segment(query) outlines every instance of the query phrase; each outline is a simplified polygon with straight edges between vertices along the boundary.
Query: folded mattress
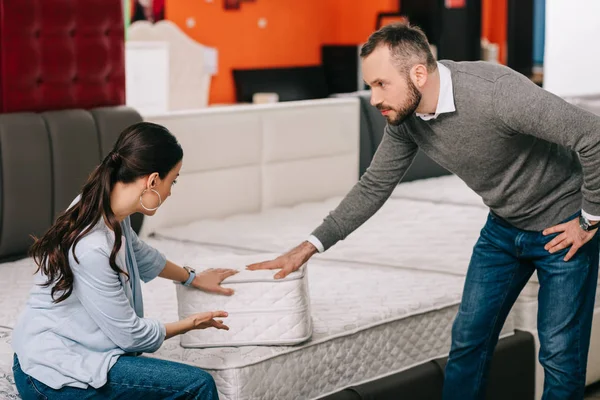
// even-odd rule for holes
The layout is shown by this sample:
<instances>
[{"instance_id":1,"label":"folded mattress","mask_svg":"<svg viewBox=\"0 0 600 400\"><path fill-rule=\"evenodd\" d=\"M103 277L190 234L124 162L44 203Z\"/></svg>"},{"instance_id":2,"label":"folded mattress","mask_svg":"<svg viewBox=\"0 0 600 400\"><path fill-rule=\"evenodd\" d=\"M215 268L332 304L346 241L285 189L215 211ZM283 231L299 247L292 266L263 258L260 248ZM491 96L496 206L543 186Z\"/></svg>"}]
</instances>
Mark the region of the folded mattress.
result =
<instances>
[{"instance_id":1,"label":"folded mattress","mask_svg":"<svg viewBox=\"0 0 600 400\"><path fill-rule=\"evenodd\" d=\"M282 279L274 280L274 272L267 270L249 271L244 268L249 264L276 257L276 254L259 254L257 255L228 255L208 259L204 258L186 261L187 265L201 265L202 269L215 268L231 268L239 271L236 275L226 278L222 283L223 287L233 289L235 294L231 296L204 292L191 287L186 287L180 284L176 285L179 318L183 319L202 311L214 311L223 310L228 313L227 322L229 331L212 329L204 330L192 330L180 337L182 347L208 347L266 345L292 345L306 341L312 334L312 324L310 308L310 301L306 265Z\"/></svg>"}]
</instances>

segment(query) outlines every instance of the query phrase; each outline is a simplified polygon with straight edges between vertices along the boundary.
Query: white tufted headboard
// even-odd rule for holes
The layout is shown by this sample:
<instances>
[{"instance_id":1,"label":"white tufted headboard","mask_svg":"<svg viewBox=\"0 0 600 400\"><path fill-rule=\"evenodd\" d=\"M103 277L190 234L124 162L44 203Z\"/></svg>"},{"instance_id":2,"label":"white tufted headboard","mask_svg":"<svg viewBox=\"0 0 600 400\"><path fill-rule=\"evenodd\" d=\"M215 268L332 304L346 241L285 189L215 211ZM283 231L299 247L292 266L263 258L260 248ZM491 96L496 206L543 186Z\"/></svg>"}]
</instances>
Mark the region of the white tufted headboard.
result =
<instances>
[{"instance_id":1,"label":"white tufted headboard","mask_svg":"<svg viewBox=\"0 0 600 400\"><path fill-rule=\"evenodd\" d=\"M359 102L357 98L315 100L258 105L243 105L216 107L201 110L144 116L145 120L164 125L176 135L184 150L183 170L172 195L155 216L144 220L142 234L147 235L159 228L188 223L193 220L224 217L236 214L259 212L264 209L281 206L289 206L308 201L318 201L344 194L358 181L359 130Z\"/></svg>"},{"instance_id":2,"label":"white tufted headboard","mask_svg":"<svg viewBox=\"0 0 600 400\"><path fill-rule=\"evenodd\" d=\"M217 66L217 50L203 45L191 38L174 23L168 20L162 20L156 23L151 23L147 21L137 21L129 26L127 40L134 42L165 42L168 46L169 59L168 64L169 83L168 98L168 110L182 110L195 109L207 107L211 78L216 74Z\"/></svg>"}]
</instances>

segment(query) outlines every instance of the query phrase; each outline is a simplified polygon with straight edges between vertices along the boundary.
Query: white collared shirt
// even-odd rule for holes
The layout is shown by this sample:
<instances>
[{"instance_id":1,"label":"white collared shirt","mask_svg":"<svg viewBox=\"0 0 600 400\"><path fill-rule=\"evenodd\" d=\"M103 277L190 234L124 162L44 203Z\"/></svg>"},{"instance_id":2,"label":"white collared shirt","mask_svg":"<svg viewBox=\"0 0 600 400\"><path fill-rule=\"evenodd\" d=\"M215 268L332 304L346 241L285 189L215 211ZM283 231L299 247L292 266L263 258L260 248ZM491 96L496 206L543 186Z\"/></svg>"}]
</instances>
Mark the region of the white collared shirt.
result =
<instances>
[{"instance_id":1,"label":"white collared shirt","mask_svg":"<svg viewBox=\"0 0 600 400\"><path fill-rule=\"evenodd\" d=\"M437 65L438 67L440 83L438 100L435 114L426 114L416 113L417 116L426 121L437 118L440 114L454 112L456 111L454 100L453 88L450 69L438 62Z\"/></svg>"}]
</instances>

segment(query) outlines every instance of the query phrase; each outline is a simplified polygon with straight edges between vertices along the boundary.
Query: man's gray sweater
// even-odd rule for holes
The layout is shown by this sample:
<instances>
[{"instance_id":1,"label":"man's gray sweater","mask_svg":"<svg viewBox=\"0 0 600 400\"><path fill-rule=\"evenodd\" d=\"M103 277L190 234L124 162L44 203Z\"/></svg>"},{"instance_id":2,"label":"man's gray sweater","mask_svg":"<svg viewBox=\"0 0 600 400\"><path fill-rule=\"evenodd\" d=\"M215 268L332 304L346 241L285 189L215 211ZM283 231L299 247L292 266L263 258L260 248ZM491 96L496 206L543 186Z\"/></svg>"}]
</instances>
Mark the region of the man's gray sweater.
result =
<instances>
[{"instance_id":1,"label":"man's gray sweater","mask_svg":"<svg viewBox=\"0 0 600 400\"><path fill-rule=\"evenodd\" d=\"M376 213L389 197L407 170L419 148L431 158L463 180L472 189L481 196L485 204L496 214L519 229L539 231L558 223L581 209L592 215L600 216L600 117L583 110L540 88L522 75L504 66L482 62L461 62L441 61L451 72L456 112L439 115L436 119L425 121L414 115L398 126L386 126L384 136L369 168L336 209L330 213L313 233L327 249L346 237ZM433 225L437 221L422 221Z\"/></svg>"}]
</instances>

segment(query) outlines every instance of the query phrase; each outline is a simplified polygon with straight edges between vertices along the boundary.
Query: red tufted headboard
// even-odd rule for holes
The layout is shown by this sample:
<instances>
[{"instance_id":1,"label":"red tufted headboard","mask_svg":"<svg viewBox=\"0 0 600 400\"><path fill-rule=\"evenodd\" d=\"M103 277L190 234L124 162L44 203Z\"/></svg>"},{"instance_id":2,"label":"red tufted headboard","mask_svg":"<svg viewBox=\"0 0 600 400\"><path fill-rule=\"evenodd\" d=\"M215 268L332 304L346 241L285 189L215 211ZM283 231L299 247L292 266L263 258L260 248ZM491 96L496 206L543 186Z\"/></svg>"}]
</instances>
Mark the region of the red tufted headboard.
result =
<instances>
[{"instance_id":1,"label":"red tufted headboard","mask_svg":"<svg viewBox=\"0 0 600 400\"><path fill-rule=\"evenodd\" d=\"M0 112L37 111L119 105L125 104L124 29L122 9L122 0L0 0Z\"/></svg>"}]
</instances>

